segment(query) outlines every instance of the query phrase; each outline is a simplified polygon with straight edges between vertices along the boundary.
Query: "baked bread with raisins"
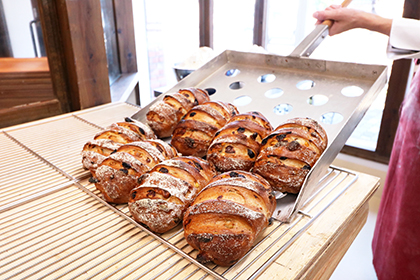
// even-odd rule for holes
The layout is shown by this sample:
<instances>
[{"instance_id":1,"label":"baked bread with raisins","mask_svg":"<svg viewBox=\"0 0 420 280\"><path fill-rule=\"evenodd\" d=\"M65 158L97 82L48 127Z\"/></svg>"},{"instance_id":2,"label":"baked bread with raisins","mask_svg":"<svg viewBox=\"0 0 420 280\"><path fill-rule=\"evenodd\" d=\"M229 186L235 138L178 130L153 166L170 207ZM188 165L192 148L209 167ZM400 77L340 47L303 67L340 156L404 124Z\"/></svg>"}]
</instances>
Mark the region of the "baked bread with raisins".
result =
<instances>
[{"instance_id":1,"label":"baked bread with raisins","mask_svg":"<svg viewBox=\"0 0 420 280\"><path fill-rule=\"evenodd\" d=\"M156 139L156 136L149 126L140 122L118 122L112 124L108 127L98 133L94 136L94 140L105 139L112 140L112 141L124 144L136 141L143 141L149 139Z\"/></svg>"},{"instance_id":2,"label":"baked bread with raisins","mask_svg":"<svg viewBox=\"0 0 420 280\"><path fill-rule=\"evenodd\" d=\"M161 101L159 101L152 105L146 115L148 125L152 128L155 133L160 139L171 136L176 125L189 110L195 106L196 106L210 100L208 93L204 90L196 88L188 88L186 89L181 89L175 93L169 93L165 95Z\"/></svg>"},{"instance_id":3,"label":"baked bread with raisins","mask_svg":"<svg viewBox=\"0 0 420 280\"><path fill-rule=\"evenodd\" d=\"M157 164L150 172L143 175L139 180L139 185L131 191L130 198L128 203L129 209L134 219L138 222L146 226L151 230L158 233L163 233L177 226L182 220L184 213L196 196L216 174L214 166L202 159L195 157L177 157Z\"/></svg>"},{"instance_id":4,"label":"baked bread with raisins","mask_svg":"<svg viewBox=\"0 0 420 280\"><path fill-rule=\"evenodd\" d=\"M276 199L269 183L258 175L243 171L230 171L214 177L209 183L199 194L187 211L183 220L184 234L186 241L194 248L198 250L197 260L203 263L211 262L223 266L229 266L235 263L245 255L253 245L260 232L268 226L272 215L276 207Z\"/></svg>"},{"instance_id":5,"label":"baked bread with raisins","mask_svg":"<svg viewBox=\"0 0 420 280\"><path fill-rule=\"evenodd\" d=\"M81 153L82 157L82 163L85 169L89 170L93 176L99 164L108 156L112 153L116 151L122 144L113 141L108 139L100 139L94 140L89 141L85 144Z\"/></svg>"},{"instance_id":6,"label":"baked bread with raisins","mask_svg":"<svg viewBox=\"0 0 420 280\"><path fill-rule=\"evenodd\" d=\"M249 112L247 113L239 114L231 118L229 122L215 134L207 152L207 159L215 165L217 170L221 172L226 172L232 170L240 170L249 171L253 166L260 149L262 140L263 139L272 132L272 127L268 120L259 112Z\"/></svg>"},{"instance_id":7,"label":"baked bread with raisins","mask_svg":"<svg viewBox=\"0 0 420 280\"><path fill-rule=\"evenodd\" d=\"M277 127L276 130L263 140L263 145L252 170L253 172L262 176L272 185L273 189L277 191L297 194L300 190L306 176L327 147L328 143L327 135L324 129L315 120L307 118L294 118Z\"/></svg>"},{"instance_id":8,"label":"baked bread with raisins","mask_svg":"<svg viewBox=\"0 0 420 280\"><path fill-rule=\"evenodd\" d=\"M138 183L139 177L151 169L157 164L165 160L177 156L176 150L169 144L161 140L155 139L149 139L151 140L132 142L121 146L116 152L111 154L105 159L104 159L96 170L95 175L91 178L91 182L94 182L96 187L101 193L107 202L116 203L127 203L130 192Z\"/></svg>"},{"instance_id":9,"label":"baked bread with raisins","mask_svg":"<svg viewBox=\"0 0 420 280\"><path fill-rule=\"evenodd\" d=\"M123 144L135 141L140 141L150 139L156 139L156 136L149 126L140 122L129 120L131 121L113 123L108 127L95 135L94 140L86 142L82 150L82 163L85 169L89 169L93 176L94 173L99 164L108 156L119 148Z\"/></svg>"},{"instance_id":10,"label":"baked bread with raisins","mask_svg":"<svg viewBox=\"0 0 420 280\"><path fill-rule=\"evenodd\" d=\"M218 101L208 101L191 109L176 126L173 132L171 143L182 155L191 156L204 157L213 138L217 131L225 125L231 118L233 116L239 113L236 107L231 104Z\"/></svg>"}]
</instances>

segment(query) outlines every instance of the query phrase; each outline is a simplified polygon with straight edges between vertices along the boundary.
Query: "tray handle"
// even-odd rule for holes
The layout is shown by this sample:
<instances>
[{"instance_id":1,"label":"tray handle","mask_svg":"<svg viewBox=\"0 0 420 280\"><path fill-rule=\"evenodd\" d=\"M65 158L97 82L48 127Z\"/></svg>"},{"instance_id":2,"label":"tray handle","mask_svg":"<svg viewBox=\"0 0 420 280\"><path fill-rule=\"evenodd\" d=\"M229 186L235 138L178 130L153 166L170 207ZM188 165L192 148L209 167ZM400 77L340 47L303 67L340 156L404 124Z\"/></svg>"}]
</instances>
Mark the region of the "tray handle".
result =
<instances>
[{"instance_id":1,"label":"tray handle","mask_svg":"<svg viewBox=\"0 0 420 280\"><path fill-rule=\"evenodd\" d=\"M289 56L296 57L309 57L312 53L325 38L328 34L328 29L332 26L333 22L332 20L324 20L321 24L317 25L313 31L309 35L305 37L302 41L292 52ZM341 5L342 7L346 7L350 4L352 0L344 0Z\"/></svg>"}]
</instances>

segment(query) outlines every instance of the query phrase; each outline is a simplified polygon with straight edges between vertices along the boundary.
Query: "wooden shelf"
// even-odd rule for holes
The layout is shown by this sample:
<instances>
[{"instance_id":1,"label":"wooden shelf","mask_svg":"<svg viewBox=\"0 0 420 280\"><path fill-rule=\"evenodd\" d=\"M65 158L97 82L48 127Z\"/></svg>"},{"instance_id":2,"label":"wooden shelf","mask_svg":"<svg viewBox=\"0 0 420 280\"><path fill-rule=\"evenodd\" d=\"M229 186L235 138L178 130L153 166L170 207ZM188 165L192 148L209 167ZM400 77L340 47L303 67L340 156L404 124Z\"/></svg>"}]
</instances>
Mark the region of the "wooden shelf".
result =
<instances>
[{"instance_id":1,"label":"wooden shelf","mask_svg":"<svg viewBox=\"0 0 420 280\"><path fill-rule=\"evenodd\" d=\"M48 117L62 113L60 104L54 93L47 57L42 58L0 58L0 127L4 127L12 125Z\"/></svg>"}]
</instances>

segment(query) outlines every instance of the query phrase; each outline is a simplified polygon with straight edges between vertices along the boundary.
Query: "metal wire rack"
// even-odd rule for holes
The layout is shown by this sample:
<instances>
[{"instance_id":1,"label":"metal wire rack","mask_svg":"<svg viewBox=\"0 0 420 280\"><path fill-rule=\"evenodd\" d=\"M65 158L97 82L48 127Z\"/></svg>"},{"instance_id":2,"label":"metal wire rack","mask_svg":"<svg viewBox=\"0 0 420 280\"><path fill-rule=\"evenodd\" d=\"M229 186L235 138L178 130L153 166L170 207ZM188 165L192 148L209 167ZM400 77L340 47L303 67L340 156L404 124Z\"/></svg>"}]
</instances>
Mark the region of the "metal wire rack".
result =
<instances>
[{"instance_id":1,"label":"metal wire rack","mask_svg":"<svg viewBox=\"0 0 420 280\"><path fill-rule=\"evenodd\" d=\"M162 235L155 234L137 223L131 218L126 205L111 205L102 200L94 185L87 180L90 174L82 169L79 155L81 148L104 124L91 123L89 117L99 112L93 111L81 115L66 115L51 121L19 129L2 131L0 135L0 143L7 151L0 162L0 179L7 176L7 180L0 182L0 279L141 279L254 279L262 275L267 267L289 248L292 243L319 218L357 179L359 175L333 166L319 183L319 190L304 205L295 219L290 223L282 223L275 221L260 235L257 243L238 263L231 267L223 267L212 265L202 265L194 259L197 253L185 240L181 226ZM125 116L138 108L125 104L118 107L123 106Z\"/></svg>"}]
</instances>

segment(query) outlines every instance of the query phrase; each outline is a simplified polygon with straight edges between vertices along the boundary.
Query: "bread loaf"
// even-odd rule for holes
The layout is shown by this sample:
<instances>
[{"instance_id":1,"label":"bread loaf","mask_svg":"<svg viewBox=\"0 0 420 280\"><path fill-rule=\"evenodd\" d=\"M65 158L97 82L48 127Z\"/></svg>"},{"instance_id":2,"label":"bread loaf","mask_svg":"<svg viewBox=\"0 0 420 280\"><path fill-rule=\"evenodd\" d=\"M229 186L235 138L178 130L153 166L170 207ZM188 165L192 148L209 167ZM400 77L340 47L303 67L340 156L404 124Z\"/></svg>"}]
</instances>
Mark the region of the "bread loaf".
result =
<instances>
[{"instance_id":1,"label":"bread loaf","mask_svg":"<svg viewBox=\"0 0 420 280\"><path fill-rule=\"evenodd\" d=\"M103 130L94 136L94 140L104 139L108 139L120 143L124 144L136 141L141 141L149 139L156 139L156 136L148 125L144 124L140 122L118 122L112 124L104 130Z\"/></svg>"},{"instance_id":2,"label":"bread loaf","mask_svg":"<svg viewBox=\"0 0 420 280\"><path fill-rule=\"evenodd\" d=\"M194 248L198 250L197 260L203 263L211 261L222 266L229 266L235 263L249 251L259 234L268 224L276 206L276 199L268 182L258 175L243 171L230 171L214 177L210 182L199 194L187 211L183 221L184 235L188 243Z\"/></svg>"},{"instance_id":3,"label":"bread loaf","mask_svg":"<svg viewBox=\"0 0 420 280\"><path fill-rule=\"evenodd\" d=\"M202 188L216 175L214 167L205 160L195 157L177 157L158 164L149 172L143 175L139 180L139 185L131 191L130 198L128 203L130 212L136 221L146 226L151 230L158 233L163 233L175 227L182 219L185 211Z\"/></svg>"},{"instance_id":4,"label":"bread loaf","mask_svg":"<svg viewBox=\"0 0 420 280\"><path fill-rule=\"evenodd\" d=\"M138 184L138 178L145 173L153 168L157 164L165 160L177 156L176 150L169 144L159 140L151 140L132 142L121 146L116 152L111 154L101 162L95 173L91 181L95 183L96 188L100 191L107 202L116 203L127 203L130 191Z\"/></svg>"},{"instance_id":5,"label":"bread loaf","mask_svg":"<svg viewBox=\"0 0 420 280\"><path fill-rule=\"evenodd\" d=\"M225 126L216 133L207 152L207 160L213 163L219 172L226 172L232 170L240 170L249 171L253 166L259 152L261 145L262 139L271 133L272 127L268 120L260 113L256 112L247 112L249 113L240 114L233 117L230 120Z\"/></svg>"},{"instance_id":6,"label":"bread loaf","mask_svg":"<svg viewBox=\"0 0 420 280\"><path fill-rule=\"evenodd\" d=\"M151 139L156 139L156 136L149 126L140 122L135 121L120 122L114 123L105 129L95 135L94 140L86 142L82 150L82 163L85 169L89 169L93 176L97 167L103 160L113 152L114 152L122 145L130 142Z\"/></svg>"},{"instance_id":7,"label":"bread loaf","mask_svg":"<svg viewBox=\"0 0 420 280\"><path fill-rule=\"evenodd\" d=\"M327 135L324 129L314 120L307 118L297 118L286 121L287 122L277 127L275 131L263 140L263 144L252 171L262 176L272 185L273 189L282 192L294 193L295 194L299 192L306 176L328 145Z\"/></svg>"},{"instance_id":8,"label":"bread loaf","mask_svg":"<svg viewBox=\"0 0 420 280\"><path fill-rule=\"evenodd\" d=\"M108 139L101 139L97 140L88 141L84 146L81 154L82 156L82 163L85 169L89 170L93 176L99 164L108 156L112 153L116 151L122 144L113 141Z\"/></svg>"},{"instance_id":9,"label":"bread loaf","mask_svg":"<svg viewBox=\"0 0 420 280\"><path fill-rule=\"evenodd\" d=\"M204 157L206 154L209 146L216 132L226 124L234 115L238 114L238 110L234 105L218 101L208 101L191 109L175 127L172 138L171 143L182 155L191 156Z\"/></svg>"},{"instance_id":10,"label":"bread loaf","mask_svg":"<svg viewBox=\"0 0 420 280\"><path fill-rule=\"evenodd\" d=\"M162 100L157 102L151 106L146 116L148 123L158 137L163 138L171 136L176 125L191 108L210 100L208 93L204 90L196 88L189 88L185 89L180 89L179 92L166 94Z\"/></svg>"}]
</instances>

